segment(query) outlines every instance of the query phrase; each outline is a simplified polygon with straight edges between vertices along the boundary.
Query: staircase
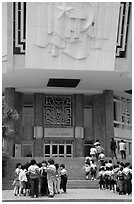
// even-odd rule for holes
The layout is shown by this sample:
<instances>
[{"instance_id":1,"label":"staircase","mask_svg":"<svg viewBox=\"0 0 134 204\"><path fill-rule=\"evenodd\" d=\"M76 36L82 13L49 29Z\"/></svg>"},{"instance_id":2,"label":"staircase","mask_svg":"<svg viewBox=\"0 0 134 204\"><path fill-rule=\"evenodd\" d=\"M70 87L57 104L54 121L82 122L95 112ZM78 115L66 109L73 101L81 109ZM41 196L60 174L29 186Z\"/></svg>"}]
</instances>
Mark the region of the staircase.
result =
<instances>
[{"instance_id":1,"label":"staircase","mask_svg":"<svg viewBox=\"0 0 134 204\"><path fill-rule=\"evenodd\" d=\"M67 188L97 188L97 181L95 181L85 180L85 173L82 169L84 165L85 158L75 157L73 158L54 158L55 163L62 164L62 163L65 164L68 174L68 181ZM24 164L30 161L31 159L32 158L28 158L24 157L26 158L12 158L8 160L8 163L5 170L5 176L2 181L2 189L4 190L13 189L13 185L12 184L14 177L14 172L16 164L19 162L23 164ZM48 158L39 157L37 158L33 158L39 163L43 161L44 160L48 160Z\"/></svg>"},{"instance_id":2,"label":"staircase","mask_svg":"<svg viewBox=\"0 0 134 204\"><path fill-rule=\"evenodd\" d=\"M67 188L90 188L94 189L98 188L98 181L92 180L86 180L85 177L85 173L82 169L84 165L85 158L84 157L62 158L57 158L55 157L54 159L55 163L61 164L64 163L68 173L68 179ZM31 161L31 158L26 157L23 157L19 158L10 158L8 161L8 163L5 170L5 176L2 180L2 189L4 190L13 189L13 185L12 184L14 177L14 172L16 164L19 162L23 164L27 163L27 162ZM50 158L37 157L35 158L38 163L39 163L46 159L46 161ZM126 159L128 160L123 162L131 162L131 160ZM107 158L108 160L111 158ZM120 160L119 158L118 161ZM99 167L99 164L98 165Z\"/></svg>"}]
</instances>

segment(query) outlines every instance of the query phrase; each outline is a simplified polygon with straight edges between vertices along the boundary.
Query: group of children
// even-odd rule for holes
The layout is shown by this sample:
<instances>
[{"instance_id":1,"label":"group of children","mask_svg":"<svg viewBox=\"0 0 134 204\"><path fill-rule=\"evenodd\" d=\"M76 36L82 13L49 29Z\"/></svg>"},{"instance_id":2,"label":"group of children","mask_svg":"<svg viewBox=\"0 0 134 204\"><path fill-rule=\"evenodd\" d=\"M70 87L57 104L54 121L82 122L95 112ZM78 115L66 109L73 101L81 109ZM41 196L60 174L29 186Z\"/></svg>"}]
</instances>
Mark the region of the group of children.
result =
<instances>
[{"instance_id":1,"label":"group of children","mask_svg":"<svg viewBox=\"0 0 134 204\"><path fill-rule=\"evenodd\" d=\"M17 163L15 171L15 177L13 183L14 187L14 191L13 192L14 196L21 195L27 196L26 195L33 197L31 198L38 197L39 197L39 195L43 196L54 197L55 194L58 194L63 192L66 193L67 178L68 178L67 172L64 164L59 165L58 163L55 163L53 159L49 159L48 161L44 161L41 163L37 163L35 159L32 159L31 162L27 163L24 165L20 164L22 163Z\"/></svg>"},{"instance_id":2,"label":"group of children","mask_svg":"<svg viewBox=\"0 0 134 204\"><path fill-rule=\"evenodd\" d=\"M122 162L118 162L115 164L114 165L110 159L109 162L105 161L101 166L99 169L98 176L97 174L97 179L99 179L99 187L100 189L104 189L108 190L108 189L114 192L118 192L120 196L121 195L130 195L132 192L132 167L130 163L128 162L125 163L125 164Z\"/></svg>"},{"instance_id":3,"label":"group of children","mask_svg":"<svg viewBox=\"0 0 134 204\"><path fill-rule=\"evenodd\" d=\"M83 168L85 170L86 178L86 179L90 179L90 176L92 180L98 180L99 185L99 189L104 190L108 190L119 193L119 195L128 195L132 194L132 167L130 163L129 162L125 163L117 161L117 162L115 165L112 161L112 160L107 161L103 158L104 159L99 162L96 162L96 160L93 160L92 157L86 157L85 164Z\"/></svg>"}]
</instances>

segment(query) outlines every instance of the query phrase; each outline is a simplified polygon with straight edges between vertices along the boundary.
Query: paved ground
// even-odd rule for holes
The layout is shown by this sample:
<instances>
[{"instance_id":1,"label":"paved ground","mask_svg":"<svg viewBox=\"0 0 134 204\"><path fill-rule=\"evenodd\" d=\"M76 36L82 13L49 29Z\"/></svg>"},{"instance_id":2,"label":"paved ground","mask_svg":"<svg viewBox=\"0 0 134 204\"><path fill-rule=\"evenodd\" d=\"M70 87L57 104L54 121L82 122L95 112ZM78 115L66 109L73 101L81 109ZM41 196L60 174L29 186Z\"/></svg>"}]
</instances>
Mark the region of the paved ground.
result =
<instances>
[{"instance_id":1,"label":"paved ground","mask_svg":"<svg viewBox=\"0 0 134 204\"><path fill-rule=\"evenodd\" d=\"M33 198L21 196L13 196L13 191L11 190L3 190L2 193L2 201L5 202L43 202L43 201L47 202L51 201L50 202L87 202L87 201L94 202L132 202L132 196L130 195L118 195L118 193L115 193L108 191L96 189L68 189L66 194L59 194L54 196L56 197L52 198L45 197Z\"/></svg>"}]
</instances>

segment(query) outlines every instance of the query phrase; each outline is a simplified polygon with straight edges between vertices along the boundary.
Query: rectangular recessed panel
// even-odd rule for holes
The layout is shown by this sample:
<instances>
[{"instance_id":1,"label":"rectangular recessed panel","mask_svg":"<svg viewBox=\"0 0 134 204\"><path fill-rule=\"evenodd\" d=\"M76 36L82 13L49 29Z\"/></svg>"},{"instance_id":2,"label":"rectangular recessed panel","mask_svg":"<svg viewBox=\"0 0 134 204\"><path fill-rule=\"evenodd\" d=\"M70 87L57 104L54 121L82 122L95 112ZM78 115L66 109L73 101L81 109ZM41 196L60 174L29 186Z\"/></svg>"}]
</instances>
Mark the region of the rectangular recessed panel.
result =
<instances>
[{"instance_id":1,"label":"rectangular recessed panel","mask_svg":"<svg viewBox=\"0 0 134 204\"><path fill-rule=\"evenodd\" d=\"M80 81L80 79L73 79L59 78L50 78L47 85L49 87L66 87L75 88L78 84Z\"/></svg>"}]
</instances>

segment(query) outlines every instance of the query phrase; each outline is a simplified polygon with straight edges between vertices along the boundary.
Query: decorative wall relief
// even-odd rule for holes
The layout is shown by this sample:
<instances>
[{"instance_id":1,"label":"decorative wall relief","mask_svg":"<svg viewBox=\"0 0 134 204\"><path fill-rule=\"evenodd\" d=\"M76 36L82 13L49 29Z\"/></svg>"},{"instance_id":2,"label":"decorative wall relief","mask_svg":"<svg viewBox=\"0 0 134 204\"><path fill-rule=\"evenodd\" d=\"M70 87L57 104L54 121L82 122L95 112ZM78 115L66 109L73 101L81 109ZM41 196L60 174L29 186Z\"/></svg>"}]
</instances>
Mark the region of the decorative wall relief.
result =
<instances>
[{"instance_id":1,"label":"decorative wall relief","mask_svg":"<svg viewBox=\"0 0 134 204\"><path fill-rule=\"evenodd\" d=\"M26 2L13 2L13 54L25 54L26 46Z\"/></svg>"},{"instance_id":2,"label":"decorative wall relief","mask_svg":"<svg viewBox=\"0 0 134 204\"><path fill-rule=\"evenodd\" d=\"M72 126L72 100L71 96L46 96L45 105L45 125L47 126L64 127L68 127Z\"/></svg>"},{"instance_id":3,"label":"decorative wall relief","mask_svg":"<svg viewBox=\"0 0 134 204\"><path fill-rule=\"evenodd\" d=\"M117 43L116 50L116 57L122 58L126 56L127 41L128 37L130 19L130 15L132 4L131 2L121 2L120 5L119 19L118 26Z\"/></svg>"},{"instance_id":4,"label":"decorative wall relief","mask_svg":"<svg viewBox=\"0 0 134 204\"><path fill-rule=\"evenodd\" d=\"M90 53L90 49L101 49L103 45L103 41L108 39L107 19L105 19L105 14L110 11L107 8L107 2L105 7L99 6L99 3L81 2L76 2L78 3L72 2L49 2L45 3L38 3L37 12L37 16L35 24L36 24L36 36L35 43L38 47L48 49L48 52L54 57L58 56L64 53L75 59L83 59L87 58ZM103 23L103 28L102 26Z\"/></svg>"}]
</instances>

